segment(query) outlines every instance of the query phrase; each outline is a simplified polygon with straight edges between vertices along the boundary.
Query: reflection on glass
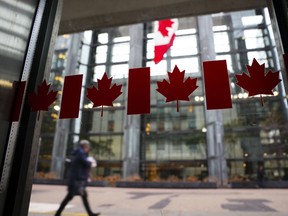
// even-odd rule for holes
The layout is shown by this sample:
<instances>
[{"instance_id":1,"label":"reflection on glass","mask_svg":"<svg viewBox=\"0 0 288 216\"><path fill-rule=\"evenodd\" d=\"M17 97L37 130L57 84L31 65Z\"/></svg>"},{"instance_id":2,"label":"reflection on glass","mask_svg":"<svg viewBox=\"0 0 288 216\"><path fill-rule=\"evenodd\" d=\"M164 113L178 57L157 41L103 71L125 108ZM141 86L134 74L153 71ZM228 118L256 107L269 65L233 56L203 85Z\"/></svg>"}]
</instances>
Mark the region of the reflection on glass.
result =
<instances>
[{"instance_id":1,"label":"reflection on glass","mask_svg":"<svg viewBox=\"0 0 288 216\"><path fill-rule=\"evenodd\" d=\"M0 58L0 116L0 162L0 167L2 170L2 163L5 156L5 151L8 138L10 131L11 120L10 117L12 115L13 107L13 103L15 98L17 87L16 83L21 80L26 51L29 40L29 38L35 11L39 1L33 0L11 0L9 1L0 1ZM12 131L11 135L16 136Z\"/></svg>"}]
</instances>

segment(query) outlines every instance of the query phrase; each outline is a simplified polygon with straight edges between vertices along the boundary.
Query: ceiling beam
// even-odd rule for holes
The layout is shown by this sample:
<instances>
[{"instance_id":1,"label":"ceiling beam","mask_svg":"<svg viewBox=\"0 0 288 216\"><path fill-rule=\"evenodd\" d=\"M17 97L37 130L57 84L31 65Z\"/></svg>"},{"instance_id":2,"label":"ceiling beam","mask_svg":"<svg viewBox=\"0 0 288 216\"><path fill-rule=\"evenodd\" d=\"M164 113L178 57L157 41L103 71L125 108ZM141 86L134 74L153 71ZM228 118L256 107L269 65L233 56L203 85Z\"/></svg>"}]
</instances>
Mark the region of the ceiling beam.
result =
<instances>
[{"instance_id":1,"label":"ceiling beam","mask_svg":"<svg viewBox=\"0 0 288 216\"><path fill-rule=\"evenodd\" d=\"M234 1L230 0L153 0L104 0L64 0L64 4L60 26L59 34L73 33L88 30L136 23L176 17L193 16L198 15L232 11L262 8L266 6L266 0L238 0Z\"/></svg>"}]
</instances>

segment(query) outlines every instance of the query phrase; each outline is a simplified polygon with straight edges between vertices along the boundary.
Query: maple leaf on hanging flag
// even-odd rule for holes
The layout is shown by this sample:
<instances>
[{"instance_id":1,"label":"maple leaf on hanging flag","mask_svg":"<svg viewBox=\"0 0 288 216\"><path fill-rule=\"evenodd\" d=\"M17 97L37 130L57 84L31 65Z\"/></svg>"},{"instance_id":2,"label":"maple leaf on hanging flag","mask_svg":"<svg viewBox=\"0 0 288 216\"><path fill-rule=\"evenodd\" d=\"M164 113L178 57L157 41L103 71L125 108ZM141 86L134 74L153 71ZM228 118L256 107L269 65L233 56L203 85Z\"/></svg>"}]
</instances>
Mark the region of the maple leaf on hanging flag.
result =
<instances>
[{"instance_id":1,"label":"maple leaf on hanging flag","mask_svg":"<svg viewBox=\"0 0 288 216\"><path fill-rule=\"evenodd\" d=\"M189 101L189 95L198 88L197 84L196 86L197 78L192 79L189 77L184 81L185 70L181 72L180 71L176 65L173 70L173 72L168 72L170 83L165 79L164 80L160 82L158 80L157 84L158 88L156 90L164 96L166 97L166 103L177 100L177 112L179 112L179 100L188 101Z\"/></svg>"},{"instance_id":2,"label":"maple leaf on hanging flag","mask_svg":"<svg viewBox=\"0 0 288 216\"><path fill-rule=\"evenodd\" d=\"M236 75L237 82L236 84L249 92L249 97L251 96L260 95L261 103L262 106L264 106L264 102L263 99L262 94L267 95L273 95L273 88L282 80L280 79L279 78L279 71L273 73L270 69L266 74L265 71L265 64L259 64L255 58L254 58L251 66L247 65L246 66L249 73L249 74L244 73Z\"/></svg>"},{"instance_id":3,"label":"maple leaf on hanging flag","mask_svg":"<svg viewBox=\"0 0 288 216\"><path fill-rule=\"evenodd\" d=\"M166 19L168 20L162 20L158 21L158 31L164 36L168 36L168 32L167 28L169 27L171 28L173 23L175 23L170 19Z\"/></svg>"},{"instance_id":4,"label":"maple leaf on hanging flag","mask_svg":"<svg viewBox=\"0 0 288 216\"><path fill-rule=\"evenodd\" d=\"M88 88L87 91L87 98L91 100L93 103L93 107L97 107L101 106L101 118L103 115L103 106L112 106L113 108L113 101L123 93L121 91L122 85L118 85L114 84L111 88L112 78L113 77L109 78L105 72L103 76L101 79L97 79L98 85L98 90L94 85L92 88Z\"/></svg>"},{"instance_id":5,"label":"maple leaf on hanging flag","mask_svg":"<svg viewBox=\"0 0 288 216\"><path fill-rule=\"evenodd\" d=\"M41 85L38 86L37 94L33 93L35 92L29 94L28 97L28 102L32 109L32 111L44 111L48 111L48 107L57 99L57 91L52 91L54 90L49 91L51 84L47 85L46 80L44 80ZM39 120L39 116L40 112L38 114L38 118Z\"/></svg>"},{"instance_id":6,"label":"maple leaf on hanging flag","mask_svg":"<svg viewBox=\"0 0 288 216\"><path fill-rule=\"evenodd\" d=\"M154 51L154 61L156 65L158 63L162 60L164 55L173 44L175 37L175 33L178 28L178 19L169 19L165 20L155 21L155 30L154 44L155 42Z\"/></svg>"}]
</instances>

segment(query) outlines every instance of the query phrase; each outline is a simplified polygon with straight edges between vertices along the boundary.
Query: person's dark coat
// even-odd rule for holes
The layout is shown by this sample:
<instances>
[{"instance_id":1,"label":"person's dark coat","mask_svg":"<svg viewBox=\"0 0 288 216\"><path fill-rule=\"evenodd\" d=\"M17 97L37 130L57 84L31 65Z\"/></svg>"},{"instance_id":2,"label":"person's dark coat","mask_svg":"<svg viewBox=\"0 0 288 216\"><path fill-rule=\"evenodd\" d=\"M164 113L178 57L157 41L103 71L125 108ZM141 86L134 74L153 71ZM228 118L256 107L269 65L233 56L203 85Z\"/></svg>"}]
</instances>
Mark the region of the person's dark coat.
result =
<instances>
[{"instance_id":1,"label":"person's dark coat","mask_svg":"<svg viewBox=\"0 0 288 216\"><path fill-rule=\"evenodd\" d=\"M68 185L68 190L74 193L79 189L79 184L86 186L89 176L90 169L91 165L91 162L87 161L88 154L80 147L81 148L76 149L72 154L72 158L70 168L69 180Z\"/></svg>"},{"instance_id":2,"label":"person's dark coat","mask_svg":"<svg viewBox=\"0 0 288 216\"><path fill-rule=\"evenodd\" d=\"M257 176L258 181L262 182L264 179L264 171L263 167L261 167L258 169Z\"/></svg>"}]
</instances>

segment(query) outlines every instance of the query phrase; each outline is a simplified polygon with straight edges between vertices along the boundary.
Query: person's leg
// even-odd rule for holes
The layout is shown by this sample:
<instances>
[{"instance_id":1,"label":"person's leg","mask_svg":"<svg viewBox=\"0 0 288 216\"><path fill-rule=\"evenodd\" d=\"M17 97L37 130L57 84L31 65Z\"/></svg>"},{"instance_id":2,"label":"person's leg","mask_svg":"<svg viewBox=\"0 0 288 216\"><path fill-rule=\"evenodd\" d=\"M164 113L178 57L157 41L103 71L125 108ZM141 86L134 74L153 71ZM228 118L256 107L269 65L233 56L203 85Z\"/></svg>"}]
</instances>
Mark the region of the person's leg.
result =
<instances>
[{"instance_id":1,"label":"person's leg","mask_svg":"<svg viewBox=\"0 0 288 216\"><path fill-rule=\"evenodd\" d=\"M73 196L74 195L70 192L68 192L68 193L62 202L60 206L55 215L56 216L60 216L62 211L63 211L65 207L68 203L68 202L72 200Z\"/></svg>"},{"instance_id":2,"label":"person's leg","mask_svg":"<svg viewBox=\"0 0 288 216\"><path fill-rule=\"evenodd\" d=\"M89 216L96 216L101 214L99 213L93 213L90 207L88 200L88 196L86 190L85 190L83 195L81 195L82 200L85 208Z\"/></svg>"}]
</instances>

